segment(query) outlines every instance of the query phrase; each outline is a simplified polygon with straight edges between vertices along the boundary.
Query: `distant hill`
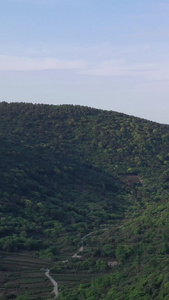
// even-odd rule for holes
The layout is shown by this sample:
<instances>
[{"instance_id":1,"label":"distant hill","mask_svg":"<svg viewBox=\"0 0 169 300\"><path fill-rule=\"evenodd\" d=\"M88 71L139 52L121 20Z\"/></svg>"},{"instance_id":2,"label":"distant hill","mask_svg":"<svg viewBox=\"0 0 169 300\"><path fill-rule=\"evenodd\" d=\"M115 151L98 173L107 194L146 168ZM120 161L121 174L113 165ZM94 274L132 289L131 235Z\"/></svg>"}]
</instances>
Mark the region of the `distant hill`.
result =
<instances>
[{"instance_id":1,"label":"distant hill","mask_svg":"<svg viewBox=\"0 0 169 300\"><path fill-rule=\"evenodd\" d=\"M93 238L88 236L86 251L81 262L63 266L69 273L71 269L78 272L100 273L103 276L90 284L65 291L60 294L59 299L106 299L167 299L169 291L168 264L169 242L168 235L169 225L168 221L169 171L169 126L111 111L105 111L82 106L64 105L57 106L51 105L1 102L0 107L0 214L0 250L11 252L33 251L41 257L59 260L60 255L67 251L71 253L79 245L81 237L93 231ZM110 269L110 261L118 261L116 268ZM59 267L60 261L53 269L54 273ZM88 267L83 263L88 259Z\"/></svg>"}]
</instances>

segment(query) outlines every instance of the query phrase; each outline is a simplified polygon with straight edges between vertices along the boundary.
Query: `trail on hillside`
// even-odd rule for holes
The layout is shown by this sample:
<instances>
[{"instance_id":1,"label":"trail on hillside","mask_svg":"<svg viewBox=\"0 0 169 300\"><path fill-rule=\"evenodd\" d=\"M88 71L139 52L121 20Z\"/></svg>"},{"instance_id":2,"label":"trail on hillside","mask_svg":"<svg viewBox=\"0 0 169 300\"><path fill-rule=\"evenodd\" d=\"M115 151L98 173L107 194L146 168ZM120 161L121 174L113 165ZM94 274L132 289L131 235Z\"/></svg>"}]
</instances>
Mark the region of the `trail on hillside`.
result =
<instances>
[{"instance_id":1,"label":"trail on hillside","mask_svg":"<svg viewBox=\"0 0 169 300\"><path fill-rule=\"evenodd\" d=\"M58 284L49 274L50 270L48 269L46 269L45 275L49 278L52 283L54 287L53 291L55 295L55 298L57 298L59 294L58 289ZM88 236L92 234L93 232L90 233L82 237L81 241L81 245L82 245L78 251L79 252L77 252L71 257L75 258L79 258L82 256L78 254L78 253L83 251L84 249L84 239ZM67 262L66 260L65 262Z\"/></svg>"},{"instance_id":2,"label":"trail on hillside","mask_svg":"<svg viewBox=\"0 0 169 300\"><path fill-rule=\"evenodd\" d=\"M84 248L84 239L88 236L89 236L94 232L90 232L90 233L86 235L81 238L81 246L78 251L79 252L77 252L71 257L75 258L79 258L82 256L77 253L82 252L83 252Z\"/></svg>"},{"instance_id":3,"label":"trail on hillside","mask_svg":"<svg viewBox=\"0 0 169 300\"><path fill-rule=\"evenodd\" d=\"M53 291L55 295L55 298L57 298L59 294L58 289L58 285L56 281L49 275L50 270L48 268L45 273L45 275L49 278L52 283L54 287Z\"/></svg>"},{"instance_id":4,"label":"trail on hillside","mask_svg":"<svg viewBox=\"0 0 169 300\"><path fill-rule=\"evenodd\" d=\"M50 270L48 269L46 269L45 275L49 278L52 283L54 287L53 291L55 295L55 298L58 298L59 294L58 289L58 284L49 274ZM71 257L76 258L81 258L81 255L79 255L79 252L83 252L84 248L84 239L94 233L95 232L91 232L87 234L81 238L81 246L77 252ZM116 228L120 228L124 226L122 225L118 227ZM107 228L101 230L103 230L103 231L107 230ZM64 262L64 263L69 261L67 260L62 262Z\"/></svg>"}]
</instances>

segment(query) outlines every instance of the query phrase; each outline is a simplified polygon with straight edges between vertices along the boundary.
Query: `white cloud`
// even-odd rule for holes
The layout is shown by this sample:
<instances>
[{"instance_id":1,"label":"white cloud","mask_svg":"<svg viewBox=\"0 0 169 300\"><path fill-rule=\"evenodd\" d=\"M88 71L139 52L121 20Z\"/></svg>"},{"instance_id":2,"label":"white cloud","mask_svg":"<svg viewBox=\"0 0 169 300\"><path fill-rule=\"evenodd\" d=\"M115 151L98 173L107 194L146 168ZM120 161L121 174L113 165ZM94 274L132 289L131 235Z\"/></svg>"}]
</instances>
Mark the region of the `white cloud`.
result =
<instances>
[{"instance_id":1,"label":"white cloud","mask_svg":"<svg viewBox=\"0 0 169 300\"><path fill-rule=\"evenodd\" d=\"M81 71L81 73L86 75L105 76L121 76L125 75L126 72L125 69L126 68L125 63L123 60L106 60L108 61L103 61L95 63L92 63L88 64L88 66Z\"/></svg>"},{"instance_id":2,"label":"white cloud","mask_svg":"<svg viewBox=\"0 0 169 300\"><path fill-rule=\"evenodd\" d=\"M84 61L80 60L72 60L66 61L58 60L54 58L40 58L42 59L36 58L20 57L10 56L6 56L2 55L4 56L0 56L0 71L26 71L47 70L59 70L57 69L64 70L79 69L84 68L85 64Z\"/></svg>"},{"instance_id":3,"label":"white cloud","mask_svg":"<svg viewBox=\"0 0 169 300\"><path fill-rule=\"evenodd\" d=\"M86 75L103 76L110 76L114 77L125 76L129 77L130 76L136 76L146 80L155 81L162 81L169 80L169 62L164 64L160 63L135 63L131 64L127 62L124 60L106 60L108 61L103 61L98 63L90 64L89 64L81 70L81 73Z\"/></svg>"},{"instance_id":4,"label":"white cloud","mask_svg":"<svg viewBox=\"0 0 169 300\"><path fill-rule=\"evenodd\" d=\"M107 77L123 77L127 78L132 77L147 81L158 81L160 82L169 80L169 62L163 63L154 62L150 63L149 62L137 63L131 63L126 60L122 59L99 60L94 62L90 62L89 60L77 59L64 60L48 57L42 58L38 58L22 57L12 56L0 55L0 71L23 71L58 70L76 70L76 73L80 75L100 76Z\"/></svg>"}]
</instances>

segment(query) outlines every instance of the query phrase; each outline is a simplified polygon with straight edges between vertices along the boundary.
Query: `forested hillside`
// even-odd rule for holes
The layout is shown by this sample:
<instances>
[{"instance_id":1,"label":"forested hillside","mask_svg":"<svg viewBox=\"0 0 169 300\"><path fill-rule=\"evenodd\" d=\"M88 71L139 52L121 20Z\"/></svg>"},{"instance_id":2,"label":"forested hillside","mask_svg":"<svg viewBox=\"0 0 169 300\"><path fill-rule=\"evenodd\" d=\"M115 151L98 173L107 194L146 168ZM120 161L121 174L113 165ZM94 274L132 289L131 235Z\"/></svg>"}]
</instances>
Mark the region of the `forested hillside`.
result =
<instances>
[{"instance_id":1,"label":"forested hillside","mask_svg":"<svg viewBox=\"0 0 169 300\"><path fill-rule=\"evenodd\" d=\"M16 281L8 279L13 273L5 259L5 252L10 255L27 253L38 259L49 261L49 265L59 284L59 300L138 299L168 299L169 291L169 234L169 125L163 125L112 111L106 111L85 107L69 105L56 106L52 105L16 103L9 104L2 101L0 105L0 158L1 162L0 175L0 251L1 259L0 266L2 273L0 283L3 287L0 291L0 299L14 299L19 295L19 299L28 291L27 299L48 299L46 290L43 295L35 295L35 291L28 286L21 286L22 277ZM72 258L73 253L81 246L81 238L86 234L84 251L80 253L81 258ZM72 275L78 278L76 282L71 282ZM18 269L14 275L18 274L23 273Z\"/></svg>"}]
</instances>

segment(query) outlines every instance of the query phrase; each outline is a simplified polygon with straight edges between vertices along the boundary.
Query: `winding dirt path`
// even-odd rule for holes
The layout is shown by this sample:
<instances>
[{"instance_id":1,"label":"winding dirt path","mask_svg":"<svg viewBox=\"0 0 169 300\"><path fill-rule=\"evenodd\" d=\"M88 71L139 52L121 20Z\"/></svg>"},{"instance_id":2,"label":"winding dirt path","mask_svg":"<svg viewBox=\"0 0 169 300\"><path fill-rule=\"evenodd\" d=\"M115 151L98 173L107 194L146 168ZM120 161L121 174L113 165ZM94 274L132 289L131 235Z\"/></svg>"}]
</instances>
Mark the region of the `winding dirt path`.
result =
<instances>
[{"instance_id":1,"label":"winding dirt path","mask_svg":"<svg viewBox=\"0 0 169 300\"><path fill-rule=\"evenodd\" d=\"M90 233L86 235L81 238L81 246L78 251L78 252L77 252L71 257L76 258L81 258L81 255L79 255L79 251L80 252L83 252L84 248L84 239L88 236L89 236L94 232L90 232Z\"/></svg>"},{"instance_id":2,"label":"winding dirt path","mask_svg":"<svg viewBox=\"0 0 169 300\"><path fill-rule=\"evenodd\" d=\"M59 294L58 289L58 285L56 281L49 275L50 270L48 269L46 269L45 275L49 278L52 283L54 287L53 291L55 295L55 298L57 298Z\"/></svg>"},{"instance_id":3,"label":"winding dirt path","mask_svg":"<svg viewBox=\"0 0 169 300\"><path fill-rule=\"evenodd\" d=\"M45 275L49 278L52 283L54 287L53 291L55 295L55 298L58 298L59 294L58 289L58 284L49 274L50 270L48 269L46 269ZM78 254L80 253L79 252L83 252L84 248L84 239L94 233L95 232L91 232L87 234L81 238L81 246L78 251L78 252L77 252L71 257L75 258L79 258L82 256ZM115 229L123 227L123 225L120 226ZM67 260L65 261L62 262L65 263L69 261ZM103 230L103 231L107 230L107 228L101 230Z\"/></svg>"}]
</instances>

